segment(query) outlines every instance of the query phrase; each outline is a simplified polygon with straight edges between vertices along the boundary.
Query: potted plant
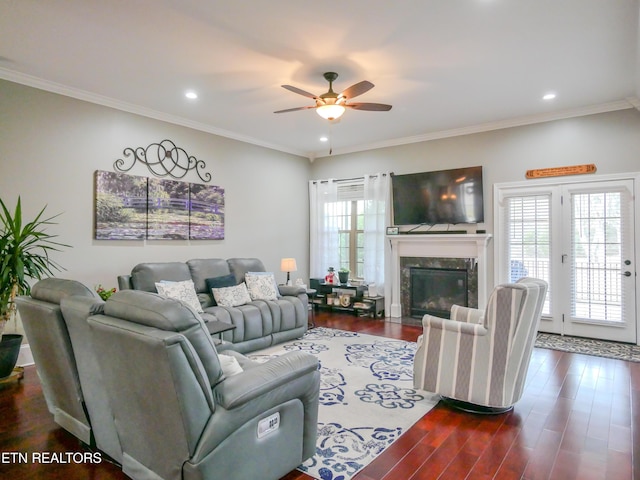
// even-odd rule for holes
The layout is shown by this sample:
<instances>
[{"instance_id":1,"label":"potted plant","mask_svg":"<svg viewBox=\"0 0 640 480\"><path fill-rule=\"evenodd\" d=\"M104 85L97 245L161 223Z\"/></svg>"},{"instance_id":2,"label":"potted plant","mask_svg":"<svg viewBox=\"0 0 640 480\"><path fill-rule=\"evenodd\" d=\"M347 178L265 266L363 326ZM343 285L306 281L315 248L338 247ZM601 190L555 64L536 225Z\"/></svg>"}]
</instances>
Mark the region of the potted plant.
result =
<instances>
[{"instance_id":1,"label":"potted plant","mask_svg":"<svg viewBox=\"0 0 640 480\"><path fill-rule=\"evenodd\" d=\"M49 253L69 246L53 240L57 237L46 232L47 226L56 224L52 221L56 216L43 218L46 205L32 221L23 223L21 201L19 196L13 214L0 198L0 379L9 376L13 370L19 351L23 335L3 333L8 322L15 318L16 312L15 298L19 295L26 295L30 293L29 279L39 280L45 275L52 275L54 270L61 270L60 266L49 257Z\"/></svg>"},{"instance_id":2,"label":"potted plant","mask_svg":"<svg viewBox=\"0 0 640 480\"><path fill-rule=\"evenodd\" d=\"M350 273L349 269L345 268L341 268L338 272L339 280L341 284L347 284L349 279L349 273Z\"/></svg>"}]
</instances>

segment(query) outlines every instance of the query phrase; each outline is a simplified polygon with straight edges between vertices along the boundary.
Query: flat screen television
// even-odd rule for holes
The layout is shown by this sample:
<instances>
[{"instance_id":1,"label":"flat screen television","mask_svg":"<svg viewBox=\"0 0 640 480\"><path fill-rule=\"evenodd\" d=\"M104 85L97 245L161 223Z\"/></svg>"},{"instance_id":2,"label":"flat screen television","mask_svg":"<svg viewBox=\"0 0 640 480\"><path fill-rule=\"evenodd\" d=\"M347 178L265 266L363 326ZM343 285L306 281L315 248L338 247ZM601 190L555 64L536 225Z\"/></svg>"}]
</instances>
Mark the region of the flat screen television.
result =
<instances>
[{"instance_id":1,"label":"flat screen television","mask_svg":"<svg viewBox=\"0 0 640 480\"><path fill-rule=\"evenodd\" d=\"M472 224L484 222L482 166L471 167L392 176L393 212L394 225L417 225L458 224L463 223Z\"/></svg>"}]
</instances>

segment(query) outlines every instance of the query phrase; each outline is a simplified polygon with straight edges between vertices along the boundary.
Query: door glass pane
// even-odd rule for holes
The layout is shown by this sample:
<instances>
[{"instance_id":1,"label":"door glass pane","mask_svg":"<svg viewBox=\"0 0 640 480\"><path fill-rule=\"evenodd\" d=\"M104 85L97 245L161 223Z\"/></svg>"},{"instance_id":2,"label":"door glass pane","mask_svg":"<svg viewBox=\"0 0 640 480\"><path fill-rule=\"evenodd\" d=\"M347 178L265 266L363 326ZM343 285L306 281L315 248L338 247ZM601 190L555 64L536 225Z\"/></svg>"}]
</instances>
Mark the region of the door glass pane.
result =
<instances>
[{"instance_id":1,"label":"door glass pane","mask_svg":"<svg viewBox=\"0 0 640 480\"><path fill-rule=\"evenodd\" d=\"M572 242L572 314L574 318L623 323L622 312L622 221L621 212L622 192L600 192L596 193L572 193Z\"/></svg>"},{"instance_id":2,"label":"door glass pane","mask_svg":"<svg viewBox=\"0 0 640 480\"><path fill-rule=\"evenodd\" d=\"M506 210L509 240L509 280L514 283L520 278L527 276L542 279L550 283L550 254L551 250L550 239L550 196L546 194L518 197L508 197ZM550 315L550 309L551 289L549 289L543 309L543 315Z\"/></svg>"}]
</instances>

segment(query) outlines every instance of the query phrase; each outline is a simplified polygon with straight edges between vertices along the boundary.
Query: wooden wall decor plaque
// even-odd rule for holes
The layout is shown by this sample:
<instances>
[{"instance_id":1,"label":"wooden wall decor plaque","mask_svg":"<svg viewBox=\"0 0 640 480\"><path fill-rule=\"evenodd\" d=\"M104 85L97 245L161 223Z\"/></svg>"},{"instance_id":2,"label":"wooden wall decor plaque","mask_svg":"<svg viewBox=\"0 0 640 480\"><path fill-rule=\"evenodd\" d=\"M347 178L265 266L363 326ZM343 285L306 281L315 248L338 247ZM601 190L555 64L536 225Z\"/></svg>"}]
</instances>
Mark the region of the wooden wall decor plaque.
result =
<instances>
[{"instance_id":1,"label":"wooden wall decor plaque","mask_svg":"<svg viewBox=\"0 0 640 480\"><path fill-rule=\"evenodd\" d=\"M529 170L526 171L526 178L530 179L548 177L563 176L595 173L597 169L595 164L581 164L583 165L578 165L559 167Z\"/></svg>"}]
</instances>

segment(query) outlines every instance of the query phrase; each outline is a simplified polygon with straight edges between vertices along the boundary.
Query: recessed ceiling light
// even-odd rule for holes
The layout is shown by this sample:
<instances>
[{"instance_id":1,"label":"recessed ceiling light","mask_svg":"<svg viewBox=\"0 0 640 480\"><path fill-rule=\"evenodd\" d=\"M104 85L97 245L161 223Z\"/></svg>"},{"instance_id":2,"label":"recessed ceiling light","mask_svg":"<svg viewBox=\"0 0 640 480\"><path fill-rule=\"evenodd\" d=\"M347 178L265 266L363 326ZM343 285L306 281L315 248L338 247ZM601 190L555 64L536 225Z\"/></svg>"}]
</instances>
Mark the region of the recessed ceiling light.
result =
<instances>
[{"instance_id":1,"label":"recessed ceiling light","mask_svg":"<svg viewBox=\"0 0 640 480\"><path fill-rule=\"evenodd\" d=\"M549 93L548 93L543 96L543 100L552 100L556 98L556 94L551 92Z\"/></svg>"},{"instance_id":2,"label":"recessed ceiling light","mask_svg":"<svg viewBox=\"0 0 640 480\"><path fill-rule=\"evenodd\" d=\"M197 93L193 91L189 91L185 93L186 98L191 99L197 99L198 97Z\"/></svg>"},{"instance_id":3,"label":"recessed ceiling light","mask_svg":"<svg viewBox=\"0 0 640 480\"><path fill-rule=\"evenodd\" d=\"M324 136L322 137L320 137L320 141L322 142L326 142L328 141L328 137Z\"/></svg>"}]
</instances>

